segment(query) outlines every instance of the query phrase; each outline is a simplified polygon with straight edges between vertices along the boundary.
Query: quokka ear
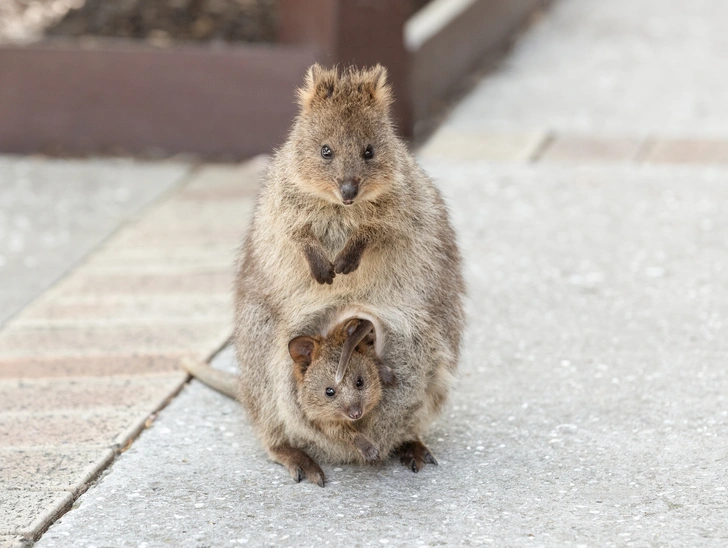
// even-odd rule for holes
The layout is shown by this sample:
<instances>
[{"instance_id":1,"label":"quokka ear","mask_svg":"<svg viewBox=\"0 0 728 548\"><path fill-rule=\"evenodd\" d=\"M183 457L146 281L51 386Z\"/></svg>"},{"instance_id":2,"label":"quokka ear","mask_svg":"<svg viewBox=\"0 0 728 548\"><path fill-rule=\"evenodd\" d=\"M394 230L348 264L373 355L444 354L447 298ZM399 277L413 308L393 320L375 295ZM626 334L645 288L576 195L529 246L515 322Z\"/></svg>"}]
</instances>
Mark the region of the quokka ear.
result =
<instances>
[{"instance_id":1,"label":"quokka ear","mask_svg":"<svg viewBox=\"0 0 728 548\"><path fill-rule=\"evenodd\" d=\"M371 82L372 86L372 98L379 104L386 108L388 108L393 102L392 90L390 85L388 82L388 74L387 70L384 66L377 64L369 70L367 75Z\"/></svg>"},{"instance_id":2,"label":"quokka ear","mask_svg":"<svg viewBox=\"0 0 728 548\"><path fill-rule=\"evenodd\" d=\"M361 342L374 327L371 321L364 319L360 319L352 332L347 332L347 338L343 345L335 378L335 383L338 384L342 381L349 361L352 354ZM351 327L351 322L348 323L347 328Z\"/></svg>"},{"instance_id":3,"label":"quokka ear","mask_svg":"<svg viewBox=\"0 0 728 548\"><path fill-rule=\"evenodd\" d=\"M376 333L373 325L367 320L356 318L349 319L344 327L347 337L351 337L360 325L365 321L367 326L371 326L371 331L369 331L355 348L356 351L362 353L367 353L374 345L376 341Z\"/></svg>"},{"instance_id":4,"label":"quokka ear","mask_svg":"<svg viewBox=\"0 0 728 548\"><path fill-rule=\"evenodd\" d=\"M359 325L361 321L359 318L353 318L349 320L348 320L344 326L344 329L346 333L347 337L351 336Z\"/></svg>"},{"instance_id":5,"label":"quokka ear","mask_svg":"<svg viewBox=\"0 0 728 548\"><path fill-rule=\"evenodd\" d=\"M376 342L376 334L373 328L362 340L356 348L356 352L357 351L364 354L368 353L374 346Z\"/></svg>"},{"instance_id":6,"label":"quokka ear","mask_svg":"<svg viewBox=\"0 0 728 548\"><path fill-rule=\"evenodd\" d=\"M315 356L319 343L315 338L306 336L302 336L294 338L290 341L288 346L290 355L294 362L295 366L294 371L299 379L301 379L312 362Z\"/></svg>"},{"instance_id":7,"label":"quokka ear","mask_svg":"<svg viewBox=\"0 0 728 548\"><path fill-rule=\"evenodd\" d=\"M303 112L307 111L317 99L329 98L333 95L338 77L336 69L327 69L316 63L309 68L304 78L304 85L297 90L298 102Z\"/></svg>"}]
</instances>

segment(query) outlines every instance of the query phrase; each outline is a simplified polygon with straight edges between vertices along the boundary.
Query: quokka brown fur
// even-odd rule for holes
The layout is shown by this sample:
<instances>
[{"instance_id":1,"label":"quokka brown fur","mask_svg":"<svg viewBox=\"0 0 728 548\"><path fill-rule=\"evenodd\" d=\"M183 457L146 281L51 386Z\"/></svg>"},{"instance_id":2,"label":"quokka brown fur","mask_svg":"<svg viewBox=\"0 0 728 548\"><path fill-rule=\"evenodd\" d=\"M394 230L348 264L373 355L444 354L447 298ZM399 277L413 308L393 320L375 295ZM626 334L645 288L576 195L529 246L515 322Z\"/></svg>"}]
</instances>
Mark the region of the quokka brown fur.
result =
<instances>
[{"instance_id":1,"label":"quokka brown fur","mask_svg":"<svg viewBox=\"0 0 728 548\"><path fill-rule=\"evenodd\" d=\"M309 70L299 96L300 111L284 145L275 153L259 196L251 225L241 252L236 283L236 319L235 340L240 367L240 397L258 434L274 460L288 462L302 444L298 432L310 429L310 422L297 403L287 342L342 311L367 314L380 320L385 343L381 357L394 372L398 384L383 398L365 433L384 457L397 450L405 464L416 471L429 457L419 438L445 402L458 360L463 322L461 258L442 196L395 133L390 116L392 93L381 65L367 70L348 69L341 74L315 65ZM360 461L358 451L322 451L315 444L307 449L319 460L331 462Z\"/></svg>"}]
</instances>

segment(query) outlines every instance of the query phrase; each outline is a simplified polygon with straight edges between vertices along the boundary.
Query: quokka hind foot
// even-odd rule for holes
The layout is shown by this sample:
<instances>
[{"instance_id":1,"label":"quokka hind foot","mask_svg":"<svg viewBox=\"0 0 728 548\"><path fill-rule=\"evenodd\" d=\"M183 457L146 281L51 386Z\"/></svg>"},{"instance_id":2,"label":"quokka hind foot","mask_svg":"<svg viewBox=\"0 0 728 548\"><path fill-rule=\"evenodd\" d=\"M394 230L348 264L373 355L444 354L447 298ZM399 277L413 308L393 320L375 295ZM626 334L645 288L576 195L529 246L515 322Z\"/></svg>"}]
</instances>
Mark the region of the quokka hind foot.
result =
<instances>
[{"instance_id":1,"label":"quokka hind foot","mask_svg":"<svg viewBox=\"0 0 728 548\"><path fill-rule=\"evenodd\" d=\"M316 462L307 454L303 451L288 445L280 445L270 449L270 454L275 461L286 467L291 476L298 484L305 478L323 488L325 484L325 476L322 470Z\"/></svg>"},{"instance_id":2,"label":"quokka hind foot","mask_svg":"<svg viewBox=\"0 0 728 548\"><path fill-rule=\"evenodd\" d=\"M424 467L425 463L436 465L439 464L428 448L419 440L415 440L404 443L398 447L396 451L402 465L410 469L415 473Z\"/></svg>"}]
</instances>

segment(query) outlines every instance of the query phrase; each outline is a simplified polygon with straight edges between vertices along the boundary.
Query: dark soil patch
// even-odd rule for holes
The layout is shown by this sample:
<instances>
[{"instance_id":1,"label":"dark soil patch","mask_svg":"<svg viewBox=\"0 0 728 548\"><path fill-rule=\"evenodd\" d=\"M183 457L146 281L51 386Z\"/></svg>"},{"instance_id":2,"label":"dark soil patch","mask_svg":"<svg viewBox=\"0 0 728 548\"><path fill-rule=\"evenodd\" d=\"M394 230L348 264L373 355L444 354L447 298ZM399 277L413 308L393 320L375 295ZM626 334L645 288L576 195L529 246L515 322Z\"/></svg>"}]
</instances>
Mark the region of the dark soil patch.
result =
<instances>
[{"instance_id":1,"label":"dark soil patch","mask_svg":"<svg viewBox=\"0 0 728 548\"><path fill-rule=\"evenodd\" d=\"M275 40L276 17L275 0L87 0L81 8L69 11L63 19L54 26L46 30L46 35L78 37L89 36L141 39L162 43L169 40L180 41L270 42Z\"/></svg>"},{"instance_id":2,"label":"dark soil patch","mask_svg":"<svg viewBox=\"0 0 728 548\"><path fill-rule=\"evenodd\" d=\"M46 29L45 34L49 36L82 37L115 37L147 40L162 45L170 41L223 42L274 42L276 38L276 0L87 0L81 8L70 10L58 23ZM425 5L429 0L410 0L413 12Z\"/></svg>"}]
</instances>

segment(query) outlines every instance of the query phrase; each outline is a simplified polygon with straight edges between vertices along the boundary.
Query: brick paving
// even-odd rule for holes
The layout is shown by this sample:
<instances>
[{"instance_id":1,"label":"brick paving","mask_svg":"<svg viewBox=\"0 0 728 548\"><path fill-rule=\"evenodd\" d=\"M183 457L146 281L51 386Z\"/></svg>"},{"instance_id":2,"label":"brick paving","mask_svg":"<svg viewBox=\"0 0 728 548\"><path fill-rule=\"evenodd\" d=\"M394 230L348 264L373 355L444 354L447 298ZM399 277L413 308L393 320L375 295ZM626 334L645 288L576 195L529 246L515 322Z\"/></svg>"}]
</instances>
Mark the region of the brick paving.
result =
<instances>
[{"instance_id":1,"label":"brick paving","mask_svg":"<svg viewBox=\"0 0 728 548\"><path fill-rule=\"evenodd\" d=\"M538 161L542 163L578 164L593 163L632 163L638 160L640 151L644 145L645 140L638 137L629 137L565 134L558 134L551 137L539 156Z\"/></svg>"},{"instance_id":2,"label":"brick paving","mask_svg":"<svg viewBox=\"0 0 728 548\"><path fill-rule=\"evenodd\" d=\"M239 166L205 166L191 173L184 185L141 217L121 228L89 257L7 322L0 331L0 546L13 545L19 538L34 539L87 488L88 483L147 425L150 417L180 389L188 377L178 369L181 356L206 360L228 341L231 331L232 262L249 217L263 162L254 160Z\"/></svg>"},{"instance_id":3,"label":"brick paving","mask_svg":"<svg viewBox=\"0 0 728 548\"><path fill-rule=\"evenodd\" d=\"M704 139L687 138L683 139L656 139L645 156L645 162L653 164L713 165L728 165L728 139Z\"/></svg>"},{"instance_id":4,"label":"brick paving","mask_svg":"<svg viewBox=\"0 0 728 548\"><path fill-rule=\"evenodd\" d=\"M501 130L484 128L479 130L468 128L458 130L445 126L435 132L419 152L423 158L441 161L456 159L461 162L490 162L494 164L523 163L570 165L648 164L653 165L720 166L728 165L728 138L716 138L674 137L667 134L653 134L649 136L639 132L609 135L594 133L557 132L549 128L543 128L539 130L506 132Z\"/></svg>"}]
</instances>

